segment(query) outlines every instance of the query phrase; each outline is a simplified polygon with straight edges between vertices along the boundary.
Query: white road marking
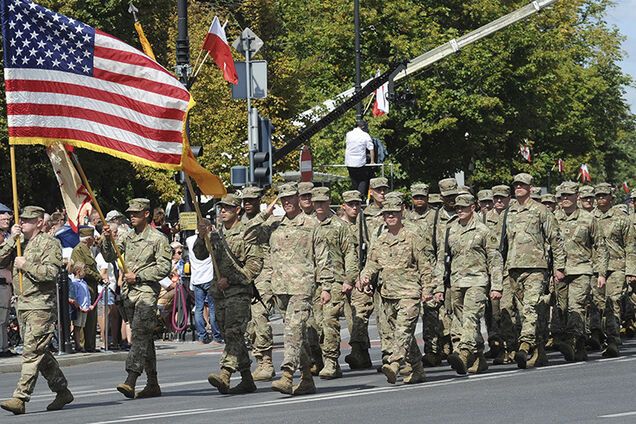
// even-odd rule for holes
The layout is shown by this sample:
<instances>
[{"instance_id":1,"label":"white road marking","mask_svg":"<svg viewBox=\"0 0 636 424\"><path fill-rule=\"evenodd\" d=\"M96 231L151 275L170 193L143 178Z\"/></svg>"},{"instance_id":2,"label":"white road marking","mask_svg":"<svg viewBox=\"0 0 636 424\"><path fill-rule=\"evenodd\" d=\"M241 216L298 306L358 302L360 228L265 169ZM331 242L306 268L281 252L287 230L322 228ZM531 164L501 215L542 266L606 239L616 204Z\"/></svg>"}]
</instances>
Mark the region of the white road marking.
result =
<instances>
[{"instance_id":1,"label":"white road marking","mask_svg":"<svg viewBox=\"0 0 636 424\"><path fill-rule=\"evenodd\" d=\"M631 412L627 412L612 414L610 414L598 416L598 418L616 418L630 416L636 415L636 411L629 411Z\"/></svg>"}]
</instances>

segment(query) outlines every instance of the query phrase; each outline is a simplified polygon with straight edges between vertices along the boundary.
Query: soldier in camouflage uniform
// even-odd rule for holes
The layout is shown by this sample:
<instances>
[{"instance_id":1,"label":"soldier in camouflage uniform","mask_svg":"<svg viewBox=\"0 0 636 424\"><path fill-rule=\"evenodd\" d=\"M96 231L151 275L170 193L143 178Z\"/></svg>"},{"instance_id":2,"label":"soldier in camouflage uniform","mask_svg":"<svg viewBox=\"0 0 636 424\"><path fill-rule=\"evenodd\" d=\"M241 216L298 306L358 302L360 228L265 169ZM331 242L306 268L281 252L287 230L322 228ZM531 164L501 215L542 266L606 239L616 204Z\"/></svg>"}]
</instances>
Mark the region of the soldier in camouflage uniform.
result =
<instances>
[{"instance_id":1,"label":"soldier in camouflage uniform","mask_svg":"<svg viewBox=\"0 0 636 424\"><path fill-rule=\"evenodd\" d=\"M385 340L389 355L381 369L390 384L395 384L401 366L408 364L411 372L403 378L405 384L423 383L425 376L421 361L421 354L415 338L415 330L419 315L421 298L423 294L423 287L428 287L427 291L431 292L431 263L425 252L426 242L424 238L402 224L402 205L397 198L387 198L383 205L382 213L387 228L371 246L368 259L361 276L362 285L368 285L372 278L379 275L382 284L378 290L382 298L386 326L382 335Z\"/></svg>"},{"instance_id":2,"label":"soldier in camouflage uniform","mask_svg":"<svg viewBox=\"0 0 636 424\"><path fill-rule=\"evenodd\" d=\"M595 195L594 186L584 185L579 188L579 197L580 207L588 212L593 213L595 206Z\"/></svg>"},{"instance_id":3,"label":"soldier in camouflage uniform","mask_svg":"<svg viewBox=\"0 0 636 424\"><path fill-rule=\"evenodd\" d=\"M445 285L450 284L449 290L453 311L453 321L451 331L454 352L448 356L448 361L458 374L475 373L482 372L488 368L483 352L484 342L481 333L481 320L484 316L488 296L500 300L502 291L502 259L498 247L497 238L487 226L478 220L475 211L475 199L471 194L457 196L455 204L457 214L447 225L444 241L438 248L437 261L433 276L435 299L440 302L444 301Z\"/></svg>"},{"instance_id":4,"label":"soldier in camouflage uniform","mask_svg":"<svg viewBox=\"0 0 636 424\"><path fill-rule=\"evenodd\" d=\"M429 194L428 201L429 206L434 210L436 210L442 207L443 203L440 194L436 193L431 193L433 194Z\"/></svg>"},{"instance_id":5,"label":"soldier in camouflage uniform","mask_svg":"<svg viewBox=\"0 0 636 424\"><path fill-rule=\"evenodd\" d=\"M552 194L548 193L541 196L541 202L549 211L553 213L555 212L557 207L557 203L556 196Z\"/></svg>"},{"instance_id":6,"label":"soldier in camouflage uniform","mask_svg":"<svg viewBox=\"0 0 636 424\"><path fill-rule=\"evenodd\" d=\"M150 211L150 201L142 198L129 200L129 208L125 211L129 214L133 230L120 237L116 241L120 252L123 256L126 271L123 277L124 284L122 290L126 315L131 326L133 343L126 361L127 380L116 387L126 398L141 398L162 396L157 376L156 355L153 335L157 318L157 299L161 288L159 281L168 276L172 267L171 250L165 235L149 225ZM105 261L112 262L117 261L117 255L113 246L110 227L105 224L100 247ZM145 370L147 377L147 383L144 389L135 395L135 387L137 379Z\"/></svg>"},{"instance_id":7,"label":"soldier in camouflage uniform","mask_svg":"<svg viewBox=\"0 0 636 424\"><path fill-rule=\"evenodd\" d=\"M519 368L539 365L548 361L544 351L544 341L538 331L538 324L547 317L539 316L544 312L543 295L548 269L548 259L545 247L548 243L552 250L555 280L560 281L564 279L565 257L563 245L554 216L541 204L531 199L532 177L528 173L516 174L513 181L516 199L510 203L508 213L501 217L506 219L507 254L504 260L509 284L514 295L514 305L520 316L522 325L519 340L519 348L515 355L515 360Z\"/></svg>"},{"instance_id":8,"label":"soldier in camouflage uniform","mask_svg":"<svg viewBox=\"0 0 636 424\"><path fill-rule=\"evenodd\" d=\"M325 187L319 187L312 190L312 197L314 208L319 224L316 230L317 237L326 242L332 272L334 280L331 288L322 286L323 296L323 317L322 326L323 340L322 347L324 366L318 375L323 379L332 379L342 377L342 372L338 363L341 339L339 318L343 314L346 298L350 297L358 276L358 259L352 235L346 223L331 212L330 207L330 196L329 189Z\"/></svg>"},{"instance_id":9,"label":"soldier in camouflage uniform","mask_svg":"<svg viewBox=\"0 0 636 424\"><path fill-rule=\"evenodd\" d=\"M334 279L330 266L326 242L318 237L316 233L318 221L314 218L303 213L299 205L297 184L292 183L282 184L278 195L285 211L285 216L280 220L272 224L269 258L265 260L263 272L267 281L271 283L277 308L285 314L284 360L281 367L282 377L272 383L272 389L281 393L297 395L316 393L311 371L312 366L307 338L307 322L312 314L312 298L315 291L316 283L320 284L322 301L326 303ZM301 371L301 381L297 386L293 386L293 374L299 367Z\"/></svg>"},{"instance_id":10,"label":"soldier in camouflage uniform","mask_svg":"<svg viewBox=\"0 0 636 424\"><path fill-rule=\"evenodd\" d=\"M23 342L22 367L19 381L11 399L1 402L0 407L16 415L25 413L25 403L30 400L39 372L46 379L50 389L57 394L53 402L47 406L47 410L59 410L75 399L67 387L67 381L50 349L49 345L55 334L57 317L56 296L56 281L62 265L62 250L59 241L44 231L44 209L36 206L26 206L20 215L21 222L12 227L11 234L0 246L0 266L9 267L13 261L13 289L18 298L16 309ZM17 244L22 236L22 256L16 256Z\"/></svg>"},{"instance_id":11,"label":"soldier in camouflage uniform","mask_svg":"<svg viewBox=\"0 0 636 424\"><path fill-rule=\"evenodd\" d=\"M540 187L532 187L531 190L530 198L540 203L541 203L541 196L542 196Z\"/></svg>"},{"instance_id":12,"label":"soldier in camouflage uniform","mask_svg":"<svg viewBox=\"0 0 636 424\"><path fill-rule=\"evenodd\" d=\"M251 319L246 331L248 340L252 347L252 353L258 365L252 374L254 381L269 381L275 376L275 372L272 361L273 334L270 322L270 311L273 306L273 295L270 283L265 281L262 271L255 280L255 286L264 302L256 302L251 305ZM266 255L269 250L269 241L270 231L269 223L259 225L260 221L256 219L260 212L262 188L257 187L245 187L242 192L244 214L241 219L242 223L246 225L248 231L253 231L256 242L262 255Z\"/></svg>"},{"instance_id":13,"label":"soldier in camouflage uniform","mask_svg":"<svg viewBox=\"0 0 636 424\"><path fill-rule=\"evenodd\" d=\"M247 227L240 219L241 202L238 197L232 194L228 194L219 201L222 227L215 235L213 250L216 268L210 291L215 301L215 315L225 342L224 351L220 359L220 373L208 375L208 382L214 386L223 394L242 394L257 391L250 369L251 361L244 340L244 335L251 316L252 282L261 271L263 261L256 238L252 237L253 232L247 232ZM193 253L198 259L203 260L209 257L210 253L206 244L206 238L212 228L202 226L193 247ZM230 375L238 371L241 375L241 381L237 386L230 388Z\"/></svg>"},{"instance_id":14,"label":"soldier in camouflage uniform","mask_svg":"<svg viewBox=\"0 0 636 424\"><path fill-rule=\"evenodd\" d=\"M479 205L479 214L478 216L483 224L485 220L487 213L494 209L494 195L491 189L480 190L477 194L477 198Z\"/></svg>"},{"instance_id":15,"label":"soldier in camouflage uniform","mask_svg":"<svg viewBox=\"0 0 636 424\"><path fill-rule=\"evenodd\" d=\"M97 268L97 263L92 253L91 248L94 244L95 240L94 238L95 230L93 226L86 226L79 229L80 242L73 249L71 256L71 260L74 264L80 262L85 264L85 270L86 274L84 278L88 286L91 298L91 303L96 300L98 293L98 286L102 281L101 275ZM85 340L82 347L88 352L94 352L96 347L97 309L87 312L86 323L83 336Z\"/></svg>"},{"instance_id":16,"label":"soldier in camouflage uniform","mask_svg":"<svg viewBox=\"0 0 636 424\"><path fill-rule=\"evenodd\" d=\"M607 345L603 353L603 357L614 357L619 356L620 334L621 297L626 284L625 270L626 262L626 253L625 249L627 244L629 226L629 218L623 211L613 206L614 199L612 186L607 183L600 183L595 188L595 194L597 206L594 215L598 222L598 228L602 231L609 254L609 260L606 283L603 287L592 285L593 313L590 324L592 344L598 345L601 337L601 331L604 331Z\"/></svg>"},{"instance_id":17,"label":"soldier in camouflage uniform","mask_svg":"<svg viewBox=\"0 0 636 424\"><path fill-rule=\"evenodd\" d=\"M357 284L356 290L351 290L350 295L345 298L344 310L350 336L351 353L345 356L345 361L352 370L369 368L373 365L369 354L370 344L368 329L368 325L373 309L373 293L364 290ZM358 258L358 264L360 264L360 242L365 243L364 236L361 226L363 218L361 211L362 198L360 193L356 190L343 192L343 214L342 218L347 227L354 245L354 249Z\"/></svg>"},{"instance_id":18,"label":"soldier in camouflage uniform","mask_svg":"<svg viewBox=\"0 0 636 424\"><path fill-rule=\"evenodd\" d=\"M563 240L566 255L565 280L556 283L557 307L552 311L559 316L558 324L561 328L551 328L556 340L556 346L563 355L567 361L582 361L587 359L587 354L585 346L585 320L587 299L592 284L605 285L608 262L608 254L602 234L597 225L596 219L588 212L577 206L578 184L569 181L564 183L560 186L561 202L562 208L555 214Z\"/></svg>"},{"instance_id":19,"label":"soldier in camouflage uniform","mask_svg":"<svg viewBox=\"0 0 636 424\"><path fill-rule=\"evenodd\" d=\"M636 330L636 317L634 316L636 308L636 214L632 213L629 218L630 220L630 225L628 235L628 240L626 246L626 276L628 287L628 297L627 301L629 309L625 326L628 335L633 335ZM636 199L636 190L631 192L632 204Z\"/></svg>"}]
</instances>

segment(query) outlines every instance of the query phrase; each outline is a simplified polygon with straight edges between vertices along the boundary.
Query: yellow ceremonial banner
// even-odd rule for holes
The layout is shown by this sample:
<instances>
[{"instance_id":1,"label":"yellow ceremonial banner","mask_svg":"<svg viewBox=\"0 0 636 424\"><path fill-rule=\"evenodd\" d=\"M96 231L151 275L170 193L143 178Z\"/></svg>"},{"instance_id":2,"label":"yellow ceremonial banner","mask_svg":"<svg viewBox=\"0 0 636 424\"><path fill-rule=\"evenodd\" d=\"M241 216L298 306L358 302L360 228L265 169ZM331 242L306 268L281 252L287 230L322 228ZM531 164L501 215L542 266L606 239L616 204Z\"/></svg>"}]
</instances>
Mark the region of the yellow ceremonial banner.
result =
<instances>
[{"instance_id":1,"label":"yellow ceremonial banner","mask_svg":"<svg viewBox=\"0 0 636 424\"><path fill-rule=\"evenodd\" d=\"M156 58L153 51L152 47L150 43L146 37L141 24L138 20L134 24L136 30L144 53L151 58L156 61Z\"/></svg>"}]
</instances>

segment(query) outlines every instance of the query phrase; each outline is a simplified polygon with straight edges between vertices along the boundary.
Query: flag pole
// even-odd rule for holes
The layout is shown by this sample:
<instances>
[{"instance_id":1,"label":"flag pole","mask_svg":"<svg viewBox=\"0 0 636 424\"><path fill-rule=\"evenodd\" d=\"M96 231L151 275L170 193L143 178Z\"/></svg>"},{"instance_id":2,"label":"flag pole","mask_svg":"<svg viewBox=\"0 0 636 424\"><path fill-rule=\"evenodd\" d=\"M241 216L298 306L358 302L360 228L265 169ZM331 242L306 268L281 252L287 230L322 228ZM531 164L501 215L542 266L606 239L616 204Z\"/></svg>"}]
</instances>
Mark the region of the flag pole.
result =
<instances>
[{"instance_id":1,"label":"flag pole","mask_svg":"<svg viewBox=\"0 0 636 424\"><path fill-rule=\"evenodd\" d=\"M71 159L79 174L83 184L87 190L91 198L91 200L97 211L99 215L103 225L107 225L106 219L100 206L96 198L84 171L75 153L73 152L68 152ZM111 232L110 238L111 242L114 249L118 259L122 266L122 271L126 274L128 271L124 261L122 255L116 242Z\"/></svg>"},{"instance_id":2,"label":"flag pole","mask_svg":"<svg viewBox=\"0 0 636 424\"><path fill-rule=\"evenodd\" d=\"M15 158L15 148L12 144L10 147L10 162L11 168L12 190L13 199L14 219L14 223L18 225L19 219L19 203L17 185L16 163ZM24 293L23 292L23 275L20 269L18 274L19 282L20 294ZM17 256L22 256L21 237L16 241Z\"/></svg>"}]
</instances>

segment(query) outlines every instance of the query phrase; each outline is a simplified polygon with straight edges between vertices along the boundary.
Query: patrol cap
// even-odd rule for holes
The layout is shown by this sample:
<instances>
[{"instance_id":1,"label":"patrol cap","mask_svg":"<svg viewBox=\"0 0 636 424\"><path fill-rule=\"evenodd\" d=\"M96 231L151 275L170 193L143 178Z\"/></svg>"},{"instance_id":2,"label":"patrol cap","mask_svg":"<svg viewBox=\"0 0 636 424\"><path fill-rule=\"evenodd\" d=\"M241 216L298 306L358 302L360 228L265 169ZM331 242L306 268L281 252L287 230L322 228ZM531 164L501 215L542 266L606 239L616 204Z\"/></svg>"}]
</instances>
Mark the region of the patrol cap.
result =
<instances>
[{"instance_id":1,"label":"patrol cap","mask_svg":"<svg viewBox=\"0 0 636 424\"><path fill-rule=\"evenodd\" d=\"M387 188L389 187L388 180L387 178L383 177L379 177L375 178L370 179L370 188L375 189L381 188L383 187Z\"/></svg>"},{"instance_id":2,"label":"patrol cap","mask_svg":"<svg viewBox=\"0 0 636 424\"><path fill-rule=\"evenodd\" d=\"M383 214L385 212L401 212L402 210L402 201L400 201L399 197L395 196L388 198L385 197L385 200L383 204L382 210Z\"/></svg>"},{"instance_id":3,"label":"patrol cap","mask_svg":"<svg viewBox=\"0 0 636 424\"><path fill-rule=\"evenodd\" d=\"M441 194L433 193L429 195L429 204L438 205L443 203L441 198L440 195Z\"/></svg>"},{"instance_id":4,"label":"patrol cap","mask_svg":"<svg viewBox=\"0 0 636 424\"><path fill-rule=\"evenodd\" d=\"M0 214L7 213L12 213L11 209L10 209L5 205L2 203L0 203Z\"/></svg>"},{"instance_id":5,"label":"patrol cap","mask_svg":"<svg viewBox=\"0 0 636 424\"><path fill-rule=\"evenodd\" d=\"M428 196L429 192L429 187L427 184L423 183L415 183L410 186L411 195L412 197L419 196Z\"/></svg>"},{"instance_id":6,"label":"patrol cap","mask_svg":"<svg viewBox=\"0 0 636 424\"><path fill-rule=\"evenodd\" d=\"M463 186L458 186L458 195L467 194L471 194L472 196L472 191L469 186L461 185Z\"/></svg>"},{"instance_id":7,"label":"patrol cap","mask_svg":"<svg viewBox=\"0 0 636 424\"><path fill-rule=\"evenodd\" d=\"M519 173L514 176L513 180L513 184L518 182L523 184L532 185L533 182L533 178L530 174L526 173Z\"/></svg>"},{"instance_id":8,"label":"patrol cap","mask_svg":"<svg viewBox=\"0 0 636 424\"><path fill-rule=\"evenodd\" d=\"M489 189L484 189L486 190L480 190L477 195L478 200L481 201L493 201L493 191Z\"/></svg>"},{"instance_id":9,"label":"patrol cap","mask_svg":"<svg viewBox=\"0 0 636 424\"><path fill-rule=\"evenodd\" d=\"M298 185L298 194L301 195L312 194L312 189L314 188L314 184L311 182L300 182Z\"/></svg>"},{"instance_id":10,"label":"patrol cap","mask_svg":"<svg viewBox=\"0 0 636 424\"><path fill-rule=\"evenodd\" d=\"M495 197L493 196L510 197L511 195L511 190L509 186L507 185L497 185L493 187L492 188L493 198Z\"/></svg>"},{"instance_id":11,"label":"patrol cap","mask_svg":"<svg viewBox=\"0 0 636 424\"><path fill-rule=\"evenodd\" d=\"M394 199L400 203L400 204L404 203L404 195L402 192L398 191L394 191L387 193L385 196L385 202L387 198L388 199Z\"/></svg>"},{"instance_id":12,"label":"patrol cap","mask_svg":"<svg viewBox=\"0 0 636 424\"><path fill-rule=\"evenodd\" d=\"M249 186L251 187L245 187L242 191L242 199L256 199L261 197L262 195L262 189L259 187L253 186Z\"/></svg>"},{"instance_id":13,"label":"patrol cap","mask_svg":"<svg viewBox=\"0 0 636 424\"><path fill-rule=\"evenodd\" d=\"M278 190L278 198L288 197L291 196L298 195L298 193L297 184L293 182L289 183L286 183L281 185Z\"/></svg>"},{"instance_id":14,"label":"patrol cap","mask_svg":"<svg viewBox=\"0 0 636 424\"><path fill-rule=\"evenodd\" d=\"M607 183L600 183L595 186L595 195L602 194L613 194L613 188L611 184Z\"/></svg>"},{"instance_id":15,"label":"patrol cap","mask_svg":"<svg viewBox=\"0 0 636 424\"><path fill-rule=\"evenodd\" d=\"M458 186L457 182L455 178L447 178L439 181L438 184L440 191L442 197L450 196L458 194Z\"/></svg>"},{"instance_id":16,"label":"patrol cap","mask_svg":"<svg viewBox=\"0 0 636 424\"><path fill-rule=\"evenodd\" d=\"M346 203L351 202L362 202L361 193L357 190L349 190L351 191L347 191L342 194L343 201Z\"/></svg>"},{"instance_id":17,"label":"patrol cap","mask_svg":"<svg viewBox=\"0 0 636 424\"><path fill-rule=\"evenodd\" d=\"M116 210L110 210L105 217L106 222L111 222L117 219L121 218L125 218L125 216L120 212Z\"/></svg>"},{"instance_id":18,"label":"patrol cap","mask_svg":"<svg viewBox=\"0 0 636 424\"><path fill-rule=\"evenodd\" d=\"M44 209L38 206L25 206L20 214L20 218L26 219L43 218L45 213Z\"/></svg>"},{"instance_id":19,"label":"patrol cap","mask_svg":"<svg viewBox=\"0 0 636 424\"><path fill-rule=\"evenodd\" d=\"M578 183L570 181L566 181L561 184L559 188L560 193L563 194L571 195L576 194L579 192L579 187Z\"/></svg>"},{"instance_id":20,"label":"patrol cap","mask_svg":"<svg viewBox=\"0 0 636 424\"><path fill-rule=\"evenodd\" d=\"M539 187L532 187L530 197L533 199L540 201L541 199L541 188Z\"/></svg>"},{"instance_id":21,"label":"patrol cap","mask_svg":"<svg viewBox=\"0 0 636 424\"><path fill-rule=\"evenodd\" d=\"M131 199L129 202L129 206L126 212L138 212L148 210L150 210L150 202L148 199L142 198L134 198L136 199Z\"/></svg>"},{"instance_id":22,"label":"patrol cap","mask_svg":"<svg viewBox=\"0 0 636 424\"><path fill-rule=\"evenodd\" d=\"M226 205L232 207L237 207L241 205L240 199L235 194L229 193L222 197L222 199L217 203L220 205Z\"/></svg>"},{"instance_id":23,"label":"patrol cap","mask_svg":"<svg viewBox=\"0 0 636 424\"><path fill-rule=\"evenodd\" d=\"M92 237L95 235L95 231L94 227L90 226L80 226L79 231L79 236L82 237Z\"/></svg>"},{"instance_id":24,"label":"patrol cap","mask_svg":"<svg viewBox=\"0 0 636 424\"><path fill-rule=\"evenodd\" d=\"M555 195L551 194L552 193L548 193L541 196L541 203L556 203L556 199Z\"/></svg>"},{"instance_id":25,"label":"patrol cap","mask_svg":"<svg viewBox=\"0 0 636 424\"><path fill-rule=\"evenodd\" d=\"M583 185L579 187L579 197L581 198L585 198L594 197L595 195L595 190L593 186L589 185Z\"/></svg>"},{"instance_id":26,"label":"patrol cap","mask_svg":"<svg viewBox=\"0 0 636 424\"><path fill-rule=\"evenodd\" d=\"M330 191L328 187L316 187L311 190L312 200L316 202L329 201L330 201Z\"/></svg>"},{"instance_id":27,"label":"patrol cap","mask_svg":"<svg viewBox=\"0 0 636 424\"><path fill-rule=\"evenodd\" d=\"M455 207L467 207L471 205L474 205L475 201L475 199L473 195L469 194L461 194L459 195L458 195L455 201Z\"/></svg>"}]
</instances>

